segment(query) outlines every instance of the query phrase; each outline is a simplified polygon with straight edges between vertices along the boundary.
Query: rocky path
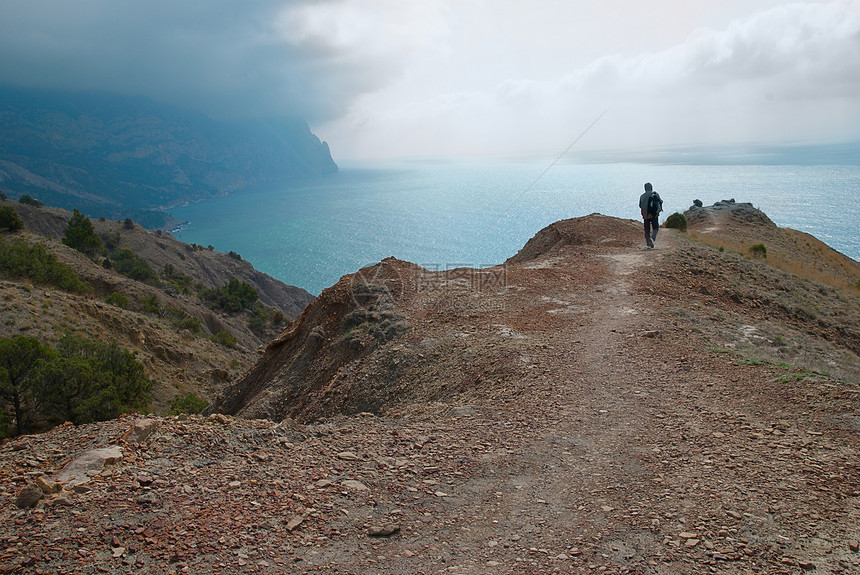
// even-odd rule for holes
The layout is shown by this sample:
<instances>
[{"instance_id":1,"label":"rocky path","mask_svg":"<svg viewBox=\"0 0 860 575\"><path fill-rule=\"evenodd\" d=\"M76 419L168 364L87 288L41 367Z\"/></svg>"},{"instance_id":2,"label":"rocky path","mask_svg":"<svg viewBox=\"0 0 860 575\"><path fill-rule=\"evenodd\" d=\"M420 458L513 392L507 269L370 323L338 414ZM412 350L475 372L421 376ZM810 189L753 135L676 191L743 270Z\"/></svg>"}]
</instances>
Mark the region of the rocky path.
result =
<instances>
[{"instance_id":1,"label":"rocky path","mask_svg":"<svg viewBox=\"0 0 860 575\"><path fill-rule=\"evenodd\" d=\"M478 301L467 293L460 302L465 310L445 325L436 320L414 330L428 341L446 336L471 343L451 353L469 353L458 372L441 372L439 385L453 387L467 374L476 390L382 416L340 417L307 426L217 416L155 419L148 437L127 434L132 418L77 429L69 426L3 444L0 455L0 573L286 573L485 574L602 573L683 574L714 573L858 573L860 446L856 429L857 390L813 375L786 378L786 370L707 349L679 310L684 306L652 293L648 283L677 247L668 235L654 252L625 247L558 255L510 270L509 289ZM122 447L122 459L75 488L46 494L32 508L15 506L18 495L37 478L52 480L72 455L109 444ZM471 304L498 310L492 317L468 310Z\"/></svg>"}]
</instances>

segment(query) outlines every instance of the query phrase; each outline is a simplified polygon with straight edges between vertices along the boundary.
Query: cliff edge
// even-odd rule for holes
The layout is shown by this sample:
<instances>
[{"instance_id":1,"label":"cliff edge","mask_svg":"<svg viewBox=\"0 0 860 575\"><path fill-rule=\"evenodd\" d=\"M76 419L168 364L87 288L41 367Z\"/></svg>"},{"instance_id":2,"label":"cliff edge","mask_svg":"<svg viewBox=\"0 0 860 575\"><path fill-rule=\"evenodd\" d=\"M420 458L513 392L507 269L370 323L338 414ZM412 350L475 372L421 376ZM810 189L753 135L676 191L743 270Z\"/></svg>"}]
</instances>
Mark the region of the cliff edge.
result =
<instances>
[{"instance_id":1,"label":"cliff edge","mask_svg":"<svg viewBox=\"0 0 860 575\"><path fill-rule=\"evenodd\" d=\"M841 288L773 265L769 225L747 226L743 240L767 245L767 258L700 240L724 241L716 229L706 232L694 221L688 234L661 230L655 250L644 250L641 223L593 215L556 223L537 234L517 256L496 268L433 272L391 258L347 276L324 292L269 345L255 367L224 394L219 408L232 413L141 421L129 418L78 430L68 427L7 443L1 448L0 526L4 565L57 571L100 567L111 572L175 567L201 573L248 569L330 572L633 573L853 572L860 568L860 424L860 303L857 286ZM122 458L104 468L82 488L53 491L57 474L72 455L110 445L122 448ZM826 253L845 268L844 277L860 281L857 262ZM800 242L798 256L814 259L817 247ZM35 494L39 476L50 493Z\"/></svg>"}]
</instances>

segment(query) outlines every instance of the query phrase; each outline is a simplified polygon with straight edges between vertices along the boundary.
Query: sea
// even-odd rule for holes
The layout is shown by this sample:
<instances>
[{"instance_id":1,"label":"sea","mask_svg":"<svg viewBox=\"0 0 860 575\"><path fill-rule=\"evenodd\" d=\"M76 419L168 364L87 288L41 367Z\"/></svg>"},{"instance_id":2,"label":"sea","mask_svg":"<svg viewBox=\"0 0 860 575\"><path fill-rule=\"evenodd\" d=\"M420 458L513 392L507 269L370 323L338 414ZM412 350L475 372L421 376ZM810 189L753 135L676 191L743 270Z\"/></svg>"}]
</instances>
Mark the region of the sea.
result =
<instances>
[{"instance_id":1,"label":"sea","mask_svg":"<svg viewBox=\"0 0 860 575\"><path fill-rule=\"evenodd\" d=\"M664 201L664 216L687 210L697 199L707 206L724 199L751 203L779 226L807 232L855 260L860 260L860 165L686 165L621 163L587 164L534 158L485 160L417 159L367 163L342 163L338 172L290 182L269 183L221 197L173 208L169 214L185 223L172 232L182 241L235 252L258 269L286 283L299 286L316 295L348 274L392 256L435 271L467 266L481 268L503 263L544 227L553 222L594 213L639 220L638 200L645 182L651 182Z\"/></svg>"}]
</instances>

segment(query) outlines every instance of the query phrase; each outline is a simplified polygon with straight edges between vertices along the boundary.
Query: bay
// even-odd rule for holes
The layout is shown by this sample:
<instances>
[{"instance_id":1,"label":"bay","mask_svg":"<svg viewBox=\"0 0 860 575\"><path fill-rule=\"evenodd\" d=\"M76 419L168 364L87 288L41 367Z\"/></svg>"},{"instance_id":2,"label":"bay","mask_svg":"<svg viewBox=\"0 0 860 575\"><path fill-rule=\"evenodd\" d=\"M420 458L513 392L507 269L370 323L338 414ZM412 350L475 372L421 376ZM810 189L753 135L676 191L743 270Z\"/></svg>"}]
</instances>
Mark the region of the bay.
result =
<instances>
[{"instance_id":1,"label":"bay","mask_svg":"<svg viewBox=\"0 0 860 575\"><path fill-rule=\"evenodd\" d=\"M664 200L664 215L687 210L696 198L708 205L727 198L752 203L778 225L810 233L851 258L860 260L860 235L856 232L860 208L860 166L604 164L583 164L543 159L509 159L501 160L420 160L364 164L342 164L339 173L298 181L257 186L241 192L172 209L169 213L186 224L173 233L180 240L238 253L258 269L286 283L299 286L316 295L343 276L391 255L436 270L463 266L484 267L499 264L517 252L538 230L557 220L595 213L638 220L638 198L646 181L651 182Z\"/></svg>"}]
</instances>

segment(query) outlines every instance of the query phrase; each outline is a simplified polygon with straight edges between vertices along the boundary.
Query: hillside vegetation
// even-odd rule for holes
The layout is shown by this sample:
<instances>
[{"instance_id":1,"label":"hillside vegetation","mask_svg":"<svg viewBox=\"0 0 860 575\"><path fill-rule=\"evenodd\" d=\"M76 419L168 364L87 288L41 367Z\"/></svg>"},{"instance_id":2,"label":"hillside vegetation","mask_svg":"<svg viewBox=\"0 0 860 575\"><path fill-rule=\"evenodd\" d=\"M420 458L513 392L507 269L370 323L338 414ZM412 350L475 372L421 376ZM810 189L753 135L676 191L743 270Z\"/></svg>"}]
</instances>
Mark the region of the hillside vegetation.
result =
<instances>
[{"instance_id":1,"label":"hillside vegetation","mask_svg":"<svg viewBox=\"0 0 860 575\"><path fill-rule=\"evenodd\" d=\"M0 234L0 338L28 337L51 349L69 336L117 345L133 354L151 383L151 403L134 403L134 409L166 413L176 397L191 394L208 402L214 401L225 384L235 378L256 359L256 349L275 335L314 298L304 290L286 285L254 269L237 254L223 254L205 247L183 244L167 233L146 230L132 221L88 220L81 213L5 200L0 207L13 209L24 225L22 230ZM24 429L42 429L52 418L48 418ZM8 420L13 422L11 403L6 404Z\"/></svg>"}]
</instances>

